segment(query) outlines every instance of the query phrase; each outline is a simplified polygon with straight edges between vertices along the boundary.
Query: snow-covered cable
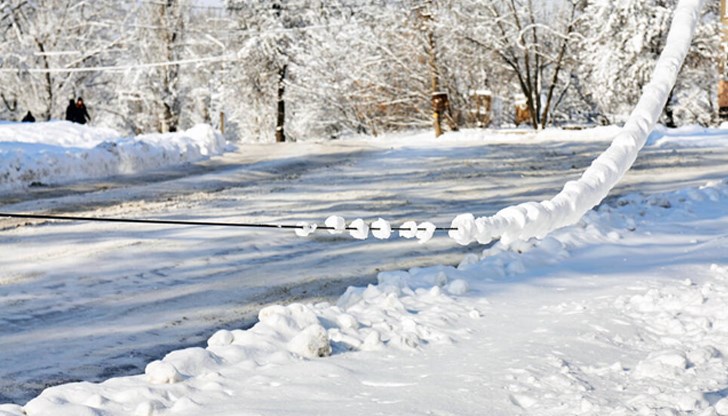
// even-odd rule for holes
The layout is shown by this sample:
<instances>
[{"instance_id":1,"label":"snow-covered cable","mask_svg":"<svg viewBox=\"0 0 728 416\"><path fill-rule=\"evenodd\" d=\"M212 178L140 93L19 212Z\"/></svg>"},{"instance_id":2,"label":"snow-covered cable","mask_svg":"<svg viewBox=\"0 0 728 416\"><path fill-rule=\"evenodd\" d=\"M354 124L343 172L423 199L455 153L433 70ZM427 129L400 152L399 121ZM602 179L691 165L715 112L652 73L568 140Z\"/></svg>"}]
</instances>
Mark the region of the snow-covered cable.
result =
<instances>
[{"instance_id":1,"label":"snow-covered cable","mask_svg":"<svg viewBox=\"0 0 728 416\"><path fill-rule=\"evenodd\" d=\"M343 218L336 216L329 217L323 226L314 223L302 222L295 224L276 224L185 220L138 219L126 218L58 215L23 213L12 213L0 212L0 217L20 219L51 220L90 222L106 222L156 225L195 226L231 227L240 228L261 228L294 230L296 234L301 237L309 236L317 230L326 230L333 234L339 234L349 230L350 235L356 239L364 240L368 238L370 230L377 234L377 238L388 239L392 230L405 230L412 233L411 239L416 237L421 244L430 240L436 231L450 231L450 227L437 227L433 224L428 222L418 224L413 221L406 222L402 227L392 227L389 223L381 218L374 222L371 226L361 219L354 220L347 226Z\"/></svg>"},{"instance_id":2,"label":"snow-covered cable","mask_svg":"<svg viewBox=\"0 0 728 416\"><path fill-rule=\"evenodd\" d=\"M666 43L654 70L651 81L644 89L641 97L625 125L615 138L609 148L594 161L578 180L567 182L560 193L551 199L540 203L530 202L508 207L489 217L474 218L473 214L464 214L454 218L449 235L462 245L476 241L485 244L499 237L505 244L511 241L543 237L554 230L578 222L585 213L601 202L631 167L662 112L690 46L696 26L699 21L703 0L680 0L675 10Z\"/></svg>"}]
</instances>

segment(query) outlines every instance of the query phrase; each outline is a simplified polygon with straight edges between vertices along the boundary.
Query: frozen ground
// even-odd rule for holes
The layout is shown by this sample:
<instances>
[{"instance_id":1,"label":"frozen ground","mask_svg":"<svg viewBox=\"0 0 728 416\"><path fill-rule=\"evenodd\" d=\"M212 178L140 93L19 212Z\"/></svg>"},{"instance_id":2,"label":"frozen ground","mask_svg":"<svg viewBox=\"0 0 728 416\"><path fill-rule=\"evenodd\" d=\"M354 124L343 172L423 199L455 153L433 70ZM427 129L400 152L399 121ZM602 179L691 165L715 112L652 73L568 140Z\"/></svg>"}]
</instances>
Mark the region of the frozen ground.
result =
<instances>
[{"instance_id":1,"label":"frozen ground","mask_svg":"<svg viewBox=\"0 0 728 416\"><path fill-rule=\"evenodd\" d=\"M376 282L377 272L440 264L458 264L466 253L481 253L482 246L459 247L442 235L425 245L403 240L359 242L346 237L321 234L302 240L288 232L102 224L32 222L2 219L0 293L1 402L23 403L48 385L77 380L100 381L110 376L141 373L147 363L176 348L202 344L216 329L248 327L263 305L275 302L333 300L348 286ZM156 172L146 181L138 176L125 176L58 187L32 188L24 194L7 195L2 211L27 212L72 212L87 215L295 223L298 219L319 222L331 214L374 219L379 216L398 221L427 219L446 226L454 215L467 211L487 215L509 204L552 196L566 180L576 177L607 144L615 129L599 129L576 132L547 131L539 134L467 132L436 141L423 134L372 140L352 140L322 144L250 145L199 164ZM727 135L724 130L693 130L654 136L618 192L622 193L637 189L650 193L693 187L728 176L728 150L716 140ZM504 281L492 286L512 290L522 287Z\"/></svg>"}]
</instances>

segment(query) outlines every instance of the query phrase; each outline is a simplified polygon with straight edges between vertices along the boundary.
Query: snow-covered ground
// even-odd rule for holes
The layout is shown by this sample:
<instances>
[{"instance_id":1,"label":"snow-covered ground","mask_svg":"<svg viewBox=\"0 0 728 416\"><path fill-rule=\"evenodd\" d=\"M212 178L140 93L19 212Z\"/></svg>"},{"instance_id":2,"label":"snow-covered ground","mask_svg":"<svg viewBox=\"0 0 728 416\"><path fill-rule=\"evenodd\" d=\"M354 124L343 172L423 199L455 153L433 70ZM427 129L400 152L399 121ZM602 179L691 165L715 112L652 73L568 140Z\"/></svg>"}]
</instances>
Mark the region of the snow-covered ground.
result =
<instances>
[{"instance_id":1,"label":"snow-covered ground","mask_svg":"<svg viewBox=\"0 0 728 416\"><path fill-rule=\"evenodd\" d=\"M459 247L443 233L424 245L403 239L360 241L319 232L305 239L286 232L2 220L0 267L0 346L3 396L21 404L43 385L81 378L97 380L122 373L141 375L51 388L24 406L0 406L0 414L200 414L524 414L725 414L728 391L728 315L723 308L728 297L728 183L728 130L690 128L654 132L636 165L613 196L579 223L538 242ZM247 146L205 162L204 174L144 184L105 180L96 192L4 203L0 210L17 212L68 211L105 216L271 222L321 221L332 213L351 218L430 221L446 227L453 216L468 211L487 216L510 204L550 197L569 179L574 179L608 143L616 129L593 129L574 132L462 132L436 141L423 134L322 143ZM289 305L265 307L251 330L239 330L271 300ZM198 347L163 353L210 338Z\"/></svg>"}]
</instances>

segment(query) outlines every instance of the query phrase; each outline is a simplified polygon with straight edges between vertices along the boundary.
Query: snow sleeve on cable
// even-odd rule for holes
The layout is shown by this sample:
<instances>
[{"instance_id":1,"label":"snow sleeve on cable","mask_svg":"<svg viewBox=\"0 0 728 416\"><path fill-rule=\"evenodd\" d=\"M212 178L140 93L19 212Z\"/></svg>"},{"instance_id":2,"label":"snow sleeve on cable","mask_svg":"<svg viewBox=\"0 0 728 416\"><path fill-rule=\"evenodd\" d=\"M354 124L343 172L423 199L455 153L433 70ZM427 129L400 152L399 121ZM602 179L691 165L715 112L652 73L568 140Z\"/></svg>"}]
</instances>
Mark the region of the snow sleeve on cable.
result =
<instances>
[{"instance_id":1,"label":"snow sleeve on cable","mask_svg":"<svg viewBox=\"0 0 728 416\"><path fill-rule=\"evenodd\" d=\"M631 167L662 112L690 46L695 29L699 21L703 0L680 0L675 10L666 43L654 70L651 81L644 89L640 99L625 125L614 139L609 148L594 161L578 180L567 182L559 193L550 200L538 203L531 202L505 208L492 216L475 219L469 214L460 215L454 219L451 226L454 230L448 234L460 244L468 244L474 241L486 243L497 237L505 243L519 239L524 240L535 237L543 237L554 230L578 222L585 213L601 202Z\"/></svg>"}]
</instances>

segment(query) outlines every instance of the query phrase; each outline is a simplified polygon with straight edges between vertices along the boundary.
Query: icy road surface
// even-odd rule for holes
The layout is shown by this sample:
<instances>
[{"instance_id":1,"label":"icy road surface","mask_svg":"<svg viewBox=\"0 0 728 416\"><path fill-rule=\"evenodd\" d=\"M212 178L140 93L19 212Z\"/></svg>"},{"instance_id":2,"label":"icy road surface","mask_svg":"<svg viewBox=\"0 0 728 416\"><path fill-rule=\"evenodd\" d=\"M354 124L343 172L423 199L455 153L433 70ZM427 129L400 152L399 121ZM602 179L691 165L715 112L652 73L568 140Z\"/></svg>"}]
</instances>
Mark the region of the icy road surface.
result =
<instances>
[{"instance_id":1,"label":"icy road surface","mask_svg":"<svg viewBox=\"0 0 728 416\"><path fill-rule=\"evenodd\" d=\"M465 253L482 251L483 246L460 247L442 234L425 245L403 239L356 241L348 237L320 233L302 240L289 231L115 224L0 220L0 402L24 403L47 386L77 380L99 381L112 376L142 373L146 364L173 349L200 344L218 329L248 327L263 304L296 300L336 297L348 286L374 281L378 271L459 262ZM28 193L0 196L1 211L58 213L94 216L273 223L320 222L332 214L353 218L429 221L446 227L455 215L467 212L487 216L508 205L552 197L567 180L575 179L606 146L615 130L530 134L499 134L465 133L434 142L425 135L319 144L241 145L238 151L202 163L136 177L115 178L57 188L34 188ZM655 192L702 184L708 179L728 177L728 152L725 147L686 148L668 145L647 147L617 192L635 191Z\"/></svg>"}]
</instances>

